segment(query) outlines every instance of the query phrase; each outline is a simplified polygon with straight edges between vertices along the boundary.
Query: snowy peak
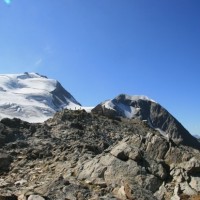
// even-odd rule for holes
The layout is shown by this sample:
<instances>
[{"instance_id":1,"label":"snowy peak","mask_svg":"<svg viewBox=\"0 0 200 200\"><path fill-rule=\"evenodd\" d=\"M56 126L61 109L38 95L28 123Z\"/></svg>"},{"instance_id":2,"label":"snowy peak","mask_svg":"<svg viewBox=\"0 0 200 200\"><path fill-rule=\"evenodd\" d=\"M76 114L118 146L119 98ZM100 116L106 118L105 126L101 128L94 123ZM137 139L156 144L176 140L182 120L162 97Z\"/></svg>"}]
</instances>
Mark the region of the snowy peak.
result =
<instances>
[{"instance_id":1,"label":"snowy peak","mask_svg":"<svg viewBox=\"0 0 200 200\"><path fill-rule=\"evenodd\" d=\"M200 147L200 143L182 126L180 122L176 119L164 108L153 100L147 97L142 95L132 96L121 94L113 99L105 101L97 105L92 111L93 113L102 114L111 117L122 117L131 119L136 118L145 121L150 126L159 132L168 139L172 140L177 144L183 144L194 147Z\"/></svg>"},{"instance_id":2,"label":"snowy peak","mask_svg":"<svg viewBox=\"0 0 200 200\"><path fill-rule=\"evenodd\" d=\"M200 144L167 110L153 100L145 96L141 95L129 96L131 95L121 94L114 98L103 102L93 108L82 107L70 93L64 89L60 83L54 79L50 79L45 76L35 73L28 73L26 72L22 74L0 74L0 119L5 118L19 118L25 121L32 122L43 122L54 115L56 112L65 108L74 110L79 109L85 109L94 113L101 114L111 117L122 117L131 119L136 118L144 121L153 128L158 131L168 139L172 139L175 144L183 144L194 147L200 148Z\"/></svg>"},{"instance_id":3,"label":"snowy peak","mask_svg":"<svg viewBox=\"0 0 200 200\"><path fill-rule=\"evenodd\" d=\"M53 80L47 79L47 78L36 73L29 73L25 72L24 74L1 74L0 77L1 90L7 91L18 90L22 89L24 92L26 88L27 93L28 91L31 92L34 90L45 90L52 91L55 89L56 81L57 80ZM18 92L20 92L19 90Z\"/></svg>"},{"instance_id":4,"label":"snowy peak","mask_svg":"<svg viewBox=\"0 0 200 200\"><path fill-rule=\"evenodd\" d=\"M131 101L129 100L134 101L142 100L155 102L155 101L146 96L142 95L135 95L131 96L126 94L122 94L118 95L115 99L119 101L128 101L126 100Z\"/></svg>"},{"instance_id":5,"label":"snowy peak","mask_svg":"<svg viewBox=\"0 0 200 200\"><path fill-rule=\"evenodd\" d=\"M151 99L146 96L142 95L136 95L132 96L124 94L121 94L116 97L116 98L109 100L106 101L100 104L101 107L106 109L111 110L114 112L117 112L114 114L127 118L134 118L140 110L140 107L138 106L138 102L141 101L151 102L156 103L155 101Z\"/></svg>"},{"instance_id":6,"label":"snowy peak","mask_svg":"<svg viewBox=\"0 0 200 200\"><path fill-rule=\"evenodd\" d=\"M0 74L0 93L1 97L0 102L0 118L6 117L11 118L15 117L26 121L33 122L42 122L51 117L52 117L55 112L60 110L64 108L75 109L75 107L80 107L80 105L69 92L66 91L59 82L53 79L49 79L45 76L35 73L29 73L25 72L24 74Z\"/></svg>"}]
</instances>

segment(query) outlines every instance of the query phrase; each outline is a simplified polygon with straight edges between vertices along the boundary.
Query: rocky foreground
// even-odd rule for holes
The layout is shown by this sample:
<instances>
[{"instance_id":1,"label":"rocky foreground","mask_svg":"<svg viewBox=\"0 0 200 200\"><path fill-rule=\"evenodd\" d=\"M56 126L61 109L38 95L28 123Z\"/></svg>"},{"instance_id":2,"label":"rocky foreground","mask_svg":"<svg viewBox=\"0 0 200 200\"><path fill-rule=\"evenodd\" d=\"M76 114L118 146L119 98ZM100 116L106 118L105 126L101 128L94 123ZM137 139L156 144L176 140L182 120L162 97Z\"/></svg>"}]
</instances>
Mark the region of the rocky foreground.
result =
<instances>
[{"instance_id":1,"label":"rocky foreground","mask_svg":"<svg viewBox=\"0 0 200 200\"><path fill-rule=\"evenodd\" d=\"M52 118L41 124L32 124L16 119L2 119L0 125L0 200L13 200L17 199L24 200L42 200L46 199L53 200L96 200L100 199L105 200L115 199L122 200L130 199L135 200L160 200L199 199L200 187L200 159L199 150L182 144L177 144L171 139L164 136L149 126L146 121L142 121L138 119L126 119L118 117L108 117L97 114L87 113L83 110L77 111L64 110L58 113Z\"/></svg>"}]
</instances>

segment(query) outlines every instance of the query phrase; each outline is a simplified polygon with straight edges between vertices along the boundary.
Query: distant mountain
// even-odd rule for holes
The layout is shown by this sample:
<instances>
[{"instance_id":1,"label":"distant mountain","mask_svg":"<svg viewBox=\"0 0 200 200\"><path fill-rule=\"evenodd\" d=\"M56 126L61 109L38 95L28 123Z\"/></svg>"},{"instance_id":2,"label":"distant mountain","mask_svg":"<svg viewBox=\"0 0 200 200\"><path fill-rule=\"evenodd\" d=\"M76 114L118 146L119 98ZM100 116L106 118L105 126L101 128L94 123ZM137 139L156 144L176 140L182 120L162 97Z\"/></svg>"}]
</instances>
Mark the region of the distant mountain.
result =
<instances>
[{"instance_id":1,"label":"distant mountain","mask_svg":"<svg viewBox=\"0 0 200 200\"><path fill-rule=\"evenodd\" d=\"M122 94L113 99L105 101L96 106L91 112L96 113L102 114L108 116L120 117L129 118L137 118L144 121L153 128L157 130L168 139L172 139L176 144L180 144L180 143L185 145L194 147L200 149L200 143L184 128L180 122L176 119L164 108L153 100L145 96L131 96Z\"/></svg>"},{"instance_id":2,"label":"distant mountain","mask_svg":"<svg viewBox=\"0 0 200 200\"><path fill-rule=\"evenodd\" d=\"M14 74L16 75L0 75L0 116L9 118L0 119L0 199L48 200L85 199L126 200L135 199L139 200L190 199L200 199L200 143L162 106L145 96L131 96L122 94L111 100L104 101L98 105L89 113L63 88L59 82L35 73ZM43 121L48 118L44 123L30 123L24 121ZM17 117L25 120L16 119L12 117Z\"/></svg>"},{"instance_id":3,"label":"distant mountain","mask_svg":"<svg viewBox=\"0 0 200 200\"><path fill-rule=\"evenodd\" d=\"M62 108L75 109L81 106L79 102L75 100L75 99L70 93L66 91L58 81L52 79L48 79L46 76L40 75L36 73L29 73L25 72L24 74L1 74L0 77L0 118L6 118L4 117L13 118L19 118L26 121L31 122L42 122L49 118L53 116L55 112L64 109Z\"/></svg>"},{"instance_id":4,"label":"distant mountain","mask_svg":"<svg viewBox=\"0 0 200 200\"><path fill-rule=\"evenodd\" d=\"M195 138L200 139L200 135L193 135Z\"/></svg>"},{"instance_id":5,"label":"distant mountain","mask_svg":"<svg viewBox=\"0 0 200 200\"><path fill-rule=\"evenodd\" d=\"M200 142L200 135L193 135L196 139Z\"/></svg>"},{"instance_id":6,"label":"distant mountain","mask_svg":"<svg viewBox=\"0 0 200 200\"><path fill-rule=\"evenodd\" d=\"M65 109L65 108L73 110L83 109L91 111L94 113L102 114L107 116L129 118L129 119L136 118L143 121L158 131L169 140L171 139L174 143L188 145L196 148L200 148L200 144L195 137L192 136L167 110L153 100L145 96L131 96L122 94L111 100L104 101L92 109L93 108L82 107L80 103L68 92L67 92L57 80L46 78L48 77L35 73L29 73L25 72L24 74L1 74L0 77L0 119L5 118L19 118L25 121L32 122L43 122L49 118L53 117L56 112Z\"/></svg>"}]
</instances>

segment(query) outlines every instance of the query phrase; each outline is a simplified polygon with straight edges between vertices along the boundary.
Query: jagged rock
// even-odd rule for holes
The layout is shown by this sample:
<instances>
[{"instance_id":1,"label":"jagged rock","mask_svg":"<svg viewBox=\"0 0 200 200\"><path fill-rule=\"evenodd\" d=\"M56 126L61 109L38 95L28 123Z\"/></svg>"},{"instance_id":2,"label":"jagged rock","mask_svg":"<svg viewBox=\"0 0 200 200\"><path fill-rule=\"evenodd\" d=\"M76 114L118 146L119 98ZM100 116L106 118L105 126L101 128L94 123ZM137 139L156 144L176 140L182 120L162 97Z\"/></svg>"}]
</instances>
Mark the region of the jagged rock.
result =
<instances>
[{"instance_id":1,"label":"jagged rock","mask_svg":"<svg viewBox=\"0 0 200 200\"><path fill-rule=\"evenodd\" d=\"M107 184L116 184L120 185L122 180L126 179L130 179L135 176L140 174L141 172L141 167L136 164L138 163L134 161L129 159L129 160L125 162L119 159L118 159L111 155L106 155L106 156L101 158L100 162L105 166L107 167L106 171L104 173L104 177Z\"/></svg>"},{"instance_id":2,"label":"jagged rock","mask_svg":"<svg viewBox=\"0 0 200 200\"><path fill-rule=\"evenodd\" d=\"M12 124L12 120L3 120L4 124L0 123L0 130L3 135L12 134L14 139L10 140L4 140L4 144L0 146L0 150L2 157L0 164L2 168L2 173L0 177L0 191L3 196L7 196L24 194L21 200L27 200L28 196L37 194L44 199L54 200L79 199L97 199L125 199L157 199L161 200L176 199L196 194L199 190L200 174L199 151L187 146L182 145L178 145L150 127L147 123L137 119L117 119L77 110L76 111L64 110L56 114L54 118L50 119L43 124L27 124L20 120L14 120L15 128Z\"/></svg>"},{"instance_id":3,"label":"jagged rock","mask_svg":"<svg viewBox=\"0 0 200 200\"><path fill-rule=\"evenodd\" d=\"M135 161L139 161L140 160L142 156L141 157L142 152L136 147L132 147L125 142L123 142L121 143L112 149L111 154L116 157L124 161L128 161L126 160L131 159Z\"/></svg>"},{"instance_id":4,"label":"jagged rock","mask_svg":"<svg viewBox=\"0 0 200 200\"><path fill-rule=\"evenodd\" d=\"M190 187L191 186L187 183L189 182L181 182L180 185L180 189L182 192L183 193L190 196L198 194L197 193L197 191L196 191Z\"/></svg>"},{"instance_id":5,"label":"jagged rock","mask_svg":"<svg viewBox=\"0 0 200 200\"><path fill-rule=\"evenodd\" d=\"M191 188L193 188L195 191L200 192L200 177L196 176L198 177L191 176L191 180L189 184Z\"/></svg>"},{"instance_id":6,"label":"jagged rock","mask_svg":"<svg viewBox=\"0 0 200 200\"><path fill-rule=\"evenodd\" d=\"M152 193L147 190L143 189L142 187L138 187L138 185L137 184L131 185L129 183L125 183L124 186L124 190L128 199L133 199L148 200L156 200L156 197L153 196Z\"/></svg>"},{"instance_id":7,"label":"jagged rock","mask_svg":"<svg viewBox=\"0 0 200 200\"><path fill-rule=\"evenodd\" d=\"M179 191L180 190L179 185L176 185L174 189L174 193L172 197L171 196L171 200L180 200Z\"/></svg>"},{"instance_id":8,"label":"jagged rock","mask_svg":"<svg viewBox=\"0 0 200 200\"><path fill-rule=\"evenodd\" d=\"M152 174L162 180L164 180L168 177L169 179L169 173L168 175L167 168L166 170L163 166L163 164L151 159L147 159L149 160L146 160L144 165L145 165L147 170Z\"/></svg>"},{"instance_id":9,"label":"jagged rock","mask_svg":"<svg viewBox=\"0 0 200 200\"><path fill-rule=\"evenodd\" d=\"M163 184L159 187L159 191L158 189L154 194L155 197L159 200L165 200L165 195L167 194L167 190L164 184L164 181Z\"/></svg>"},{"instance_id":10,"label":"jagged rock","mask_svg":"<svg viewBox=\"0 0 200 200\"><path fill-rule=\"evenodd\" d=\"M146 150L147 152L152 158L160 160L160 159L164 159L164 158L166 154L169 149L169 143L166 141L167 140L157 135L151 134L153 133L148 133L146 137L146 146L147 144Z\"/></svg>"}]
</instances>

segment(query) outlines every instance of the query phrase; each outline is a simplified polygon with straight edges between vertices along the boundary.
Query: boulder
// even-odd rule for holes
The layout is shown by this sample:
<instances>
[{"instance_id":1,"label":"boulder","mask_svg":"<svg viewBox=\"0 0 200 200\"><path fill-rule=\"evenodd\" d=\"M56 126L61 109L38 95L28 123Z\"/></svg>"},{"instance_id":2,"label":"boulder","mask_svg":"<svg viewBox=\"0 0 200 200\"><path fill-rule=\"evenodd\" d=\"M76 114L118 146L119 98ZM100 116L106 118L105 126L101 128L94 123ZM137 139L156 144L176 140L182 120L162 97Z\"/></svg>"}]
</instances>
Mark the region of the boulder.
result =
<instances>
[{"instance_id":1,"label":"boulder","mask_svg":"<svg viewBox=\"0 0 200 200\"><path fill-rule=\"evenodd\" d=\"M131 159L135 161L139 161L142 157L142 152L136 147L128 145L126 142L121 142L120 144L116 146L111 150L111 154L116 157L123 161L128 161L126 160Z\"/></svg>"}]
</instances>

